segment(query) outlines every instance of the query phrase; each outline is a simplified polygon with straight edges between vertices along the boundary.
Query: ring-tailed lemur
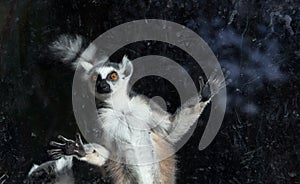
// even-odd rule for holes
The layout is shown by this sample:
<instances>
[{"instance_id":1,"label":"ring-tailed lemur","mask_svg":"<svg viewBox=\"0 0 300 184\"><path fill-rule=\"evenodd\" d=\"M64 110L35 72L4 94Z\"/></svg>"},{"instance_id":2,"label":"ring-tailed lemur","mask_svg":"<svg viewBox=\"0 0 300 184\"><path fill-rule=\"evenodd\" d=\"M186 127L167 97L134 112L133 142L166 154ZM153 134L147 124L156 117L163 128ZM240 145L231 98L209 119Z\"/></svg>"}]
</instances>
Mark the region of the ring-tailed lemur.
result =
<instances>
[{"instance_id":1,"label":"ring-tailed lemur","mask_svg":"<svg viewBox=\"0 0 300 184\"><path fill-rule=\"evenodd\" d=\"M119 184L139 183L146 184L162 183L164 184L175 183L176 161L174 155L162 160L158 159L166 155L172 155L175 144L187 133L190 128L197 120L211 99L221 88L225 86L225 81L217 79L216 76L211 76L208 82L210 85L210 93L207 85L203 85L203 80L200 80L202 87L201 93L197 96L197 100L190 101L185 104L173 115L163 110L158 105L150 106L149 101L139 94L130 98L128 90L128 83L133 72L133 66L130 60L125 56L119 64L112 63L106 58L99 61L90 59L96 51L96 47L92 45L79 56L80 50L82 47L82 38L78 36L74 38L67 36L62 36L59 40L53 43L51 47L54 52L65 62L69 62L75 67L81 67L84 71L85 78L90 85L95 85L95 91L91 91L99 101L106 104L98 109L99 122L102 130L101 141L102 145L94 144L83 144L79 136L73 141L60 136L61 142L53 142L49 143L56 148L48 151L54 159L58 159L63 156L74 156L79 159L98 166L107 165L107 169L114 183ZM141 164L145 158L152 160L149 164ZM143 128L133 129L137 124ZM138 145L147 145L147 148L142 148ZM71 62L75 58L75 62Z\"/></svg>"}]
</instances>

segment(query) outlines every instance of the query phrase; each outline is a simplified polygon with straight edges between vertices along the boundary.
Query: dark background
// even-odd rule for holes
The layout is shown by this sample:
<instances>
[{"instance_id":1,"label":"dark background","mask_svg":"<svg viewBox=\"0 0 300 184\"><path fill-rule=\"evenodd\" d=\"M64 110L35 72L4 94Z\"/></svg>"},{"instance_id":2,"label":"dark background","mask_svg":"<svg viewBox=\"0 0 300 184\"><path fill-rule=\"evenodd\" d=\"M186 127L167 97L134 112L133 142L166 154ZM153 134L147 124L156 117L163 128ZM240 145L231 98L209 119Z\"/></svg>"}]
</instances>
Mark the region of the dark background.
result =
<instances>
[{"instance_id":1,"label":"dark background","mask_svg":"<svg viewBox=\"0 0 300 184\"><path fill-rule=\"evenodd\" d=\"M166 19L186 26L200 35L209 44L222 66L231 72L230 78L234 81L227 87L228 99L226 114L220 131L211 145L202 152L197 149L209 112L209 107L200 119L196 130L190 140L178 153L178 183L225 183L233 184L256 183L300 183L300 162L299 67L300 49L299 45L300 15L299 0L268 0L264 1L248 0L193 0L189 1L175 0L120 1L116 0L54 0L50 1L42 0L0 1L0 103L0 182L9 183L22 183L33 163L39 164L50 159L46 152L50 140L54 140L58 134L72 138L78 130L73 116L71 96L73 72L69 68L54 59L48 49L48 45L62 33L84 35L86 42L92 41L105 31L122 23L138 19L151 18ZM185 53L167 44L156 42L139 42L128 46L119 52L128 54L131 59L150 54L164 55L180 63L194 79L202 73L195 69L195 62ZM134 87L137 92L152 96L162 94L168 102L168 110L173 113L178 106L178 97L172 86L162 79L149 77ZM82 183L100 182L99 169L77 161L74 168L77 182ZM119 58L116 53L115 60Z\"/></svg>"}]
</instances>

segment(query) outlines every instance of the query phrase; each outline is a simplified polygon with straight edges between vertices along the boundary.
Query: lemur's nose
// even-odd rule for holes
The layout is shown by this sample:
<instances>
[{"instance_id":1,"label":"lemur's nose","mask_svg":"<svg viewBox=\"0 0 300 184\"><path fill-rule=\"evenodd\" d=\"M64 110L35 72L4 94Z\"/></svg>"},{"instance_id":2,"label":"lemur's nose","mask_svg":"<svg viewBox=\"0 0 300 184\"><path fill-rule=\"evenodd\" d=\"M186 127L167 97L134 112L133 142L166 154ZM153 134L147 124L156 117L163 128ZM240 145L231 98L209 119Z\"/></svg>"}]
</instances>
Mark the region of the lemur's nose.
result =
<instances>
[{"instance_id":1,"label":"lemur's nose","mask_svg":"<svg viewBox=\"0 0 300 184\"><path fill-rule=\"evenodd\" d=\"M98 80L96 83L96 88L98 93L109 93L111 90L109 85L105 79L101 79L103 80Z\"/></svg>"},{"instance_id":2,"label":"lemur's nose","mask_svg":"<svg viewBox=\"0 0 300 184\"><path fill-rule=\"evenodd\" d=\"M109 88L109 85L105 82L101 82L100 85L101 88L104 89L104 90Z\"/></svg>"}]
</instances>

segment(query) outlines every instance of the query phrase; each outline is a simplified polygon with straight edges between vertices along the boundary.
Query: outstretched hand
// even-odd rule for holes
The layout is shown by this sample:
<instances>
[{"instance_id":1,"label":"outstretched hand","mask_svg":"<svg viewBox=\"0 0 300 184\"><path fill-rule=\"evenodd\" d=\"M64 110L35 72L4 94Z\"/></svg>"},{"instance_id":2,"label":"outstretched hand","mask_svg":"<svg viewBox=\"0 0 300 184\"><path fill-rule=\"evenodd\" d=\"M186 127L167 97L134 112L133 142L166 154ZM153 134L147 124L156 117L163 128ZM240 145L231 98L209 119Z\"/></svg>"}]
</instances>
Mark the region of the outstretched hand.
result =
<instances>
[{"instance_id":1,"label":"outstretched hand","mask_svg":"<svg viewBox=\"0 0 300 184\"><path fill-rule=\"evenodd\" d=\"M202 77L199 78L200 90L200 94L199 94L201 101L205 101L209 100L215 95L223 88L229 83L231 82L231 79L227 78L230 73L230 72L226 70L222 71L224 72L225 77L218 75L217 75L216 71L213 72L206 83L204 83L204 81Z\"/></svg>"},{"instance_id":2,"label":"outstretched hand","mask_svg":"<svg viewBox=\"0 0 300 184\"><path fill-rule=\"evenodd\" d=\"M55 149L48 150L48 154L55 160L60 158L63 156L68 156L73 155L79 157L83 157L86 155L81 137L79 133L76 133L76 140L74 141L70 139L68 139L60 135L59 134L58 139L61 141L59 142L51 141L50 144L53 147L55 147Z\"/></svg>"}]
</instances>

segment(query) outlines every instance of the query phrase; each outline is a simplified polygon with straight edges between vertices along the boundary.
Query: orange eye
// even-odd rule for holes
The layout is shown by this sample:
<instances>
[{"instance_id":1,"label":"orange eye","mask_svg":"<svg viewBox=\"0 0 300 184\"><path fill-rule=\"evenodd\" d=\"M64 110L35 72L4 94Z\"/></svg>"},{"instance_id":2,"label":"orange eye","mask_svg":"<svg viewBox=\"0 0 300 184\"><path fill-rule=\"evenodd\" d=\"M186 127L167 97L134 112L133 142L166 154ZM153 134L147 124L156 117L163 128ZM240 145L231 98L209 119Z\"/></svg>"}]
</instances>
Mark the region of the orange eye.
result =
<instances>
[{"instance_id":1,"label":"orange eye","mask_svg":"<svg viewBox=\"0 0 300 184\"><path fill-rule=\"evenodd\" d=\"M98 76L97 75L93 75L92 78L93 81L96 81Z\"/></svg>"},{"instance_id":2,"label":"orange eye","mask_svg":"<svg viewBox=\"0 0 300 184\"><path fill-rule=\"evenodd\" d=\"M110 75L110 79L113 81L117 80L118 76L117 73L113 73Z\"/></svg>"}]
</instances>

